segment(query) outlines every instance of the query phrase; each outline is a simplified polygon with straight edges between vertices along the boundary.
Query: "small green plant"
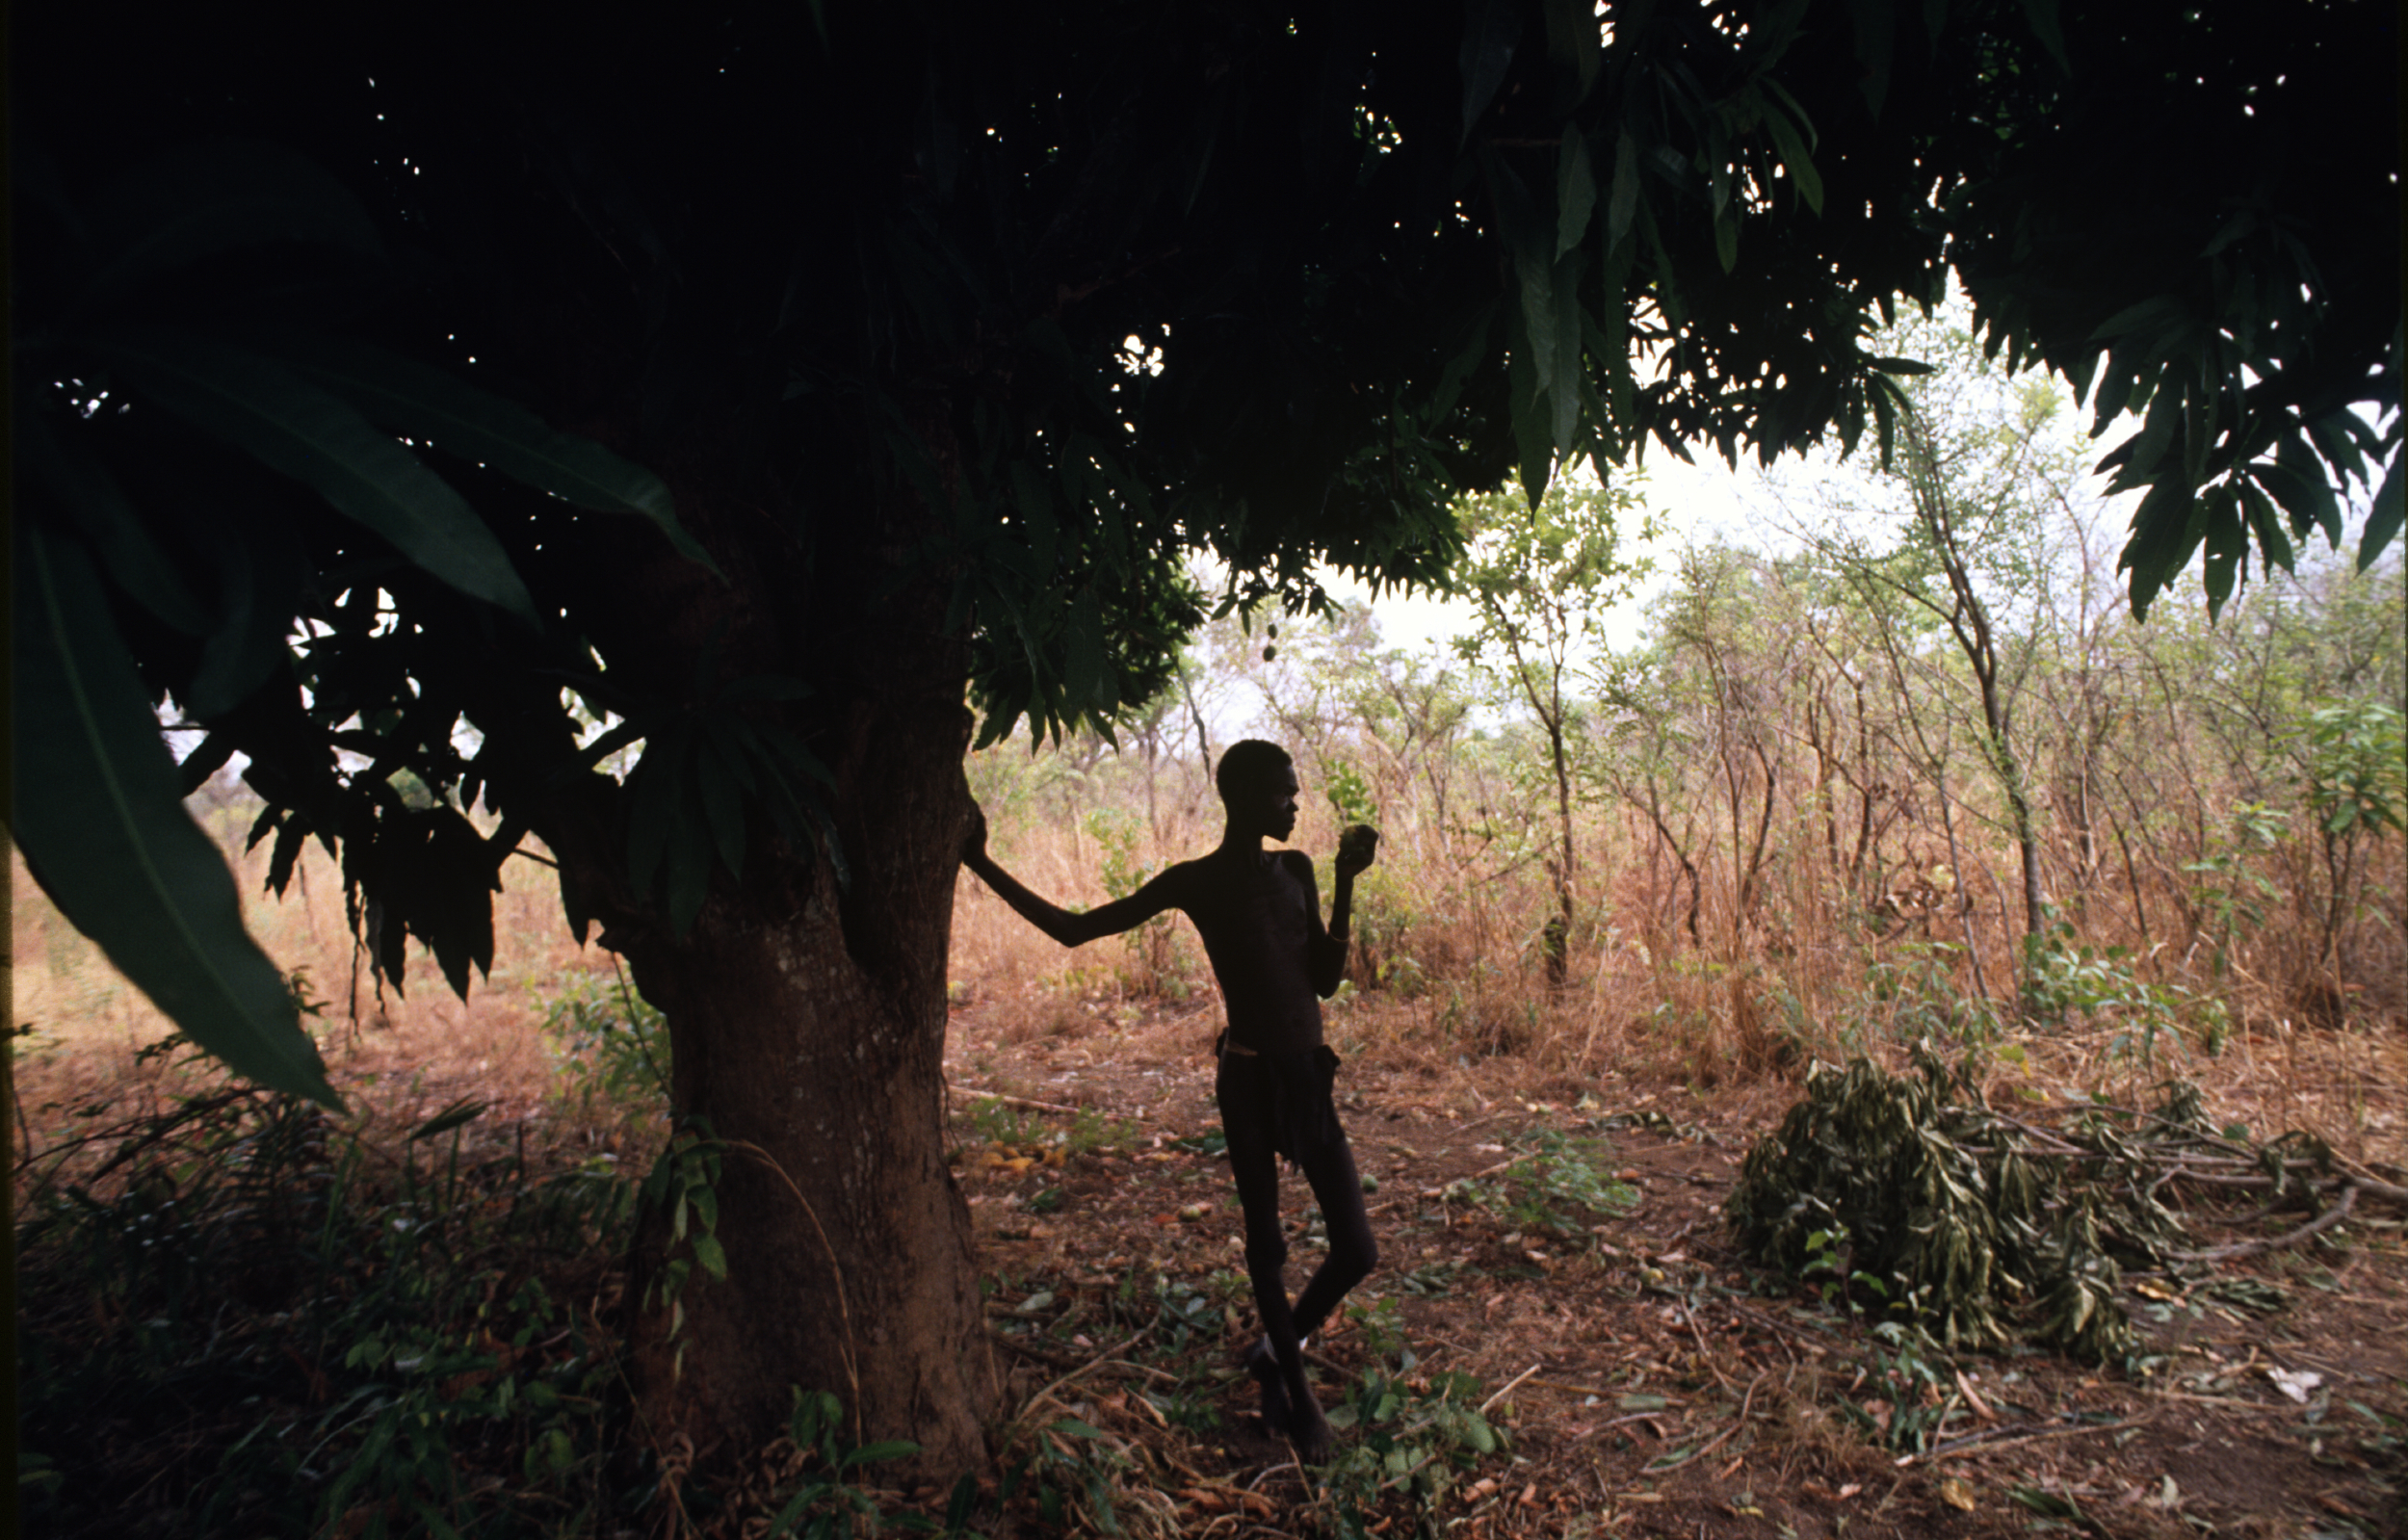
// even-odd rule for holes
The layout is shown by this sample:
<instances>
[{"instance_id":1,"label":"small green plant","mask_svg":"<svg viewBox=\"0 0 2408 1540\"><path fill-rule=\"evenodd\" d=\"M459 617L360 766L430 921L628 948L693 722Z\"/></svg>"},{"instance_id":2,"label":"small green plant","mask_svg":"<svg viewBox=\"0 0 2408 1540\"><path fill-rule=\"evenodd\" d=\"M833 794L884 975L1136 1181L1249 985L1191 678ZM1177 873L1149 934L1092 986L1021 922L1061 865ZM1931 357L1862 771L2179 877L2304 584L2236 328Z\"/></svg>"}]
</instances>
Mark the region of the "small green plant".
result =
<instances>
[{"instance_id":1,"label":"small green plant","mask_svg":"<svg viewBox=\"0 0 2408 1540\"><path fill-rule=\"evenodd\" d=\"M1201 1289L1180 1278L1157 1277L1155 1291L1157 1338L1173 1354L1186 1350L1191 1340L1214 1341L1219 1336L1227 1319L1228 1308L1207 1289Z\"/></svg>"},{"instance_id":2,"label":"small green plant","mask_svg":"<svg viewBox=\"0 0 2408 1540\"><path fill-rule=\"evenodd\" d=\"M1385 1295L1368 1295L1349 1302L1344 1307L1343 1316L1360 1337L1364 1352L1375 1361L1397 1360L1400 1370L1414 1368L1414 1357L1406 1344L1401 1308L1396 1297Z\"/></svg>"},{"instance_id":3,"label":"small green plant","mask_svg":"<svg viewBox=\"0 0 2408 1540\"><path fill-rule=\"evenodd\" d=\"M2200 879L2189 901L2202 919L2201 933L2210 945L2211 977L2222 979L2229 973L2237 932L2264 925L2269 904L2281 899L2283 888L2258 870L2257 862L2279 846L2288 830L2290 814L2264 803L2240 800L2232 809L2233 837L2200 861L2185 864L2183 871Z\"/></svg>"},{"instance_id":4,"label":"small green plant","mask_svg":"<svg viewBox=\"0 0 2408 1540\"><path fill-rule=\"evenodd\" d=\"M605 1163L545 1174L470 1135L487 1108L458 1101L384 1151L296 1099L233 1086L187 1093L170 1109L131 1118L92 1141L97 1162L68 1178L54 1170L31 1184L18 1229L25 1426L42 1431L23 1492L37 1532L116 1532L135 1517L113 1506L144 1488L195 1536L339 1532L382 1537L592 1532L620 1523L622 1499L603 1482L614 1347L575 1301L591 1297L591 1262L624 1247L633 1211L631 1187Z\"/></svg>"},{"instance_id":5,"label":"small green plant","mask_svg":"<svg viewBox=\"0 0 2408 1540\"><path fill-rule=\"evenodd\" d=\"M1021 1505L1055 1532L1121 1534L1112 1495L1130 1460L1101 1429L1079 1418L1066 1416L1038 1423L1024 1423L1008 1442L999 1495L1006 1506Z\"/></svg>"},{"instance_id":6,"label":"small green plant","mask_svg":"<svg viewBox=\"0 0 2408 1540\"><path fill-rule=\"evenodd\" d=\"M717 1188L721 1177L723 1145L717 1139L706 1117L690 1116L658 1157L641 1190L646 1207L666 1214L669 1234L663 1260L644 1288L642 1309L666 1308L670 1312L669 1340L678 1340L684 1321L683 1294L697 1265L712 1280L724 1281L727 1272L725 1251L716 1233L719 1215ZM672 1372L681 1372L686 1344L678 1341L672 1358Z\"/></svg>"},{"instance_id":7,"label":"small green plant","mask_svg":"<svg viewBox=\"0 0 2408 1540\"><path fill-rule=\"evenodd\" d=\"M1046 1131L1046 1125L1038 1115L997 1099L982 1098L970 1106L967 1117L972 1134L982 1142L1021 1148L1036 1145Z\"/></svg>"},{"instance_id":8,"label":"small green plant","mask_svg":"<svg viewBox=\"0 0 2408 1540\"><path fill-rule=\"evenodd\" d=\"M1211 1158L1217 1158L1226 1152L1227 1145L1225 1130L1216 1123L1193 1135L1185 1135L1170 1141L1171 1148Z\"/></svg>"},{"instance_id":9,"label":"small green plant","mask_svg":"<svg viewBox=\"0 0 2408 1540\"><path fill-rule=\"evenodd\" d=\"M1862 1401L1842 1397L1841 1409L1866 1435L1891 1450L1908 1453L1927 1453L1932 1440L1961 1399L1949 1358L1921 1327L1912 1321L1882 1320L1871 1327L1872 1343L1862 1366L1866 1372L1859 1388L1867 1393Z\"/></svg>"},{"instance_id":10,"label":"small green plant","mask_svg":"<svg viewBox=\"0 0 2408 1540\"><path fill-rule=\"evenodd\" d=\"M1328 1411L1332 1428L1354 1430L1321 1475L1334 1532L1343 1540L1364 1540L1378 1523L1383 1533L1394 1527L1381 1522L1382 1506L1400 1501L1414 1521L1426 1521L1461 1475L1506 1447L1505 1437L1478 1408L1483 1387L1471 1375L1449 1372L1408 1382L1375 1370L1365 1373L1343 1402ZM1419 1523L1398 1532L1413 1533Z\"/></svg>"},{"instance_id":11,"label":"small green plant","mask_svg":"<svg viewBox=\"0 0 2408 1540\"><path fill-rule=\"evenodd\" d=\"M2160 1044L2181 1050L2186 1020L2197 1020L2202 1047L2212 1054L2219 1052L2229 1032L2229 1016L2221 1001L2195 995L2178 985L2152 983L2137 977L2130 951L2117 945L2097 949L2077 944L2072 925L2062 922L2031 942L2026 973L2028 1005L2034 1013L2061 1024L2074 1019L2113 1029L2107 1050L2110 1060L2130 1065L2136 1079L2155 1080Z\"/></svg>"},{"instance_id":12,"label":"small green plant","mask_svg":"<svg viewBox=\"0 0 2408 1540\"><path fill-rule=\"evenodd\" d=\"M844 1540L897 1529L919 1533L963 1534L978 1501L976 1477L964 1476L954 1489L942 1526L919 1514L887 1515L868 1490L847 1481L880 1464L903 1460L920 1452L916 1442L895 1440L853 1446L846 1439L843 1404L830 1393L796 1390L788 1431L795 1487L763 1532L769 1540L791 1535L803 1540Z\"/></svg>"},{"instance_id":13,"label":"small green plant","mask_svg":"<svg viewBox=\"0 0 2408 1540\"><path fill-rule=\"evenodd\" d=\"M1133 1145L1138 1134L1138 1126L1133 1120L1110 1118L1093 1108L1082 1108L1073 1117L1064 1142L1068 1153L1074 1156L1105 1151L1126 1150Z\"/></svg>"},{"instance_id":14,"label":"small green plant","mask_svg":"<svg viewBox=\"0 0 2408 1540\"><path fill-rule=\"evenodd\" d=\"M542 1031L555 1055L565 1095L584 1116L656 1117L667 1107L670 1050L665 1016L632 990L622 977L588 972L568 974L553 993L545 1009Z\"/></svg>"},{"instance_id":15,"label":"small green plant","mask_svg":"<svg viewBox=\"0 0 2408 1540\"><path fill-rule=\"evenodd\" d=\"M1874 1042L1910 1043L1926 1040L1962 1046L1985 1044L1998 1034L2000 1023L1996 1007L1988 1000L1966 992L1957 978L1964 947L1950 943L1899 940L1868 962L1862 1003L1841 1020L1839 1037L1844 1053L1860 1054Z\"/></svg>"},{"instance_id":16,"label":"small green plant","mask_svg":"<svg viewBox=\"0 0 2408 1540\"><path fill-rule=\"evenodd\" d=\"M1549 1229L1569 1230L1579 1226L1542 1205L1547 1199L1570 1204L1598 1218L1628 1214L1636 1205L1637 1192L1610 1174L1610 1147L1601 1138L1573 1136L1552 1127L1539 1127L1525 1135L1519 1141L1528 1152L1505 1172L1507 1179L1525 1184L1541 1202L1541 1218Z\"/></svg>"},{"instance_id":17,"label":"small green plant","mask_svg":"<svg viewBox=\"0 0 2408 1540\"><path fill-rule=\"evenodd\" d=\"M2403 757L2403 719L2401 711L2378 700L2332 704L2312 711L2302 734L2307 751L2306 800L2317 829L2326 870L2327 898L2320 923L2318 966L2330 962L2347 916L2365 848L2385 834L2408 829L2408 757Z\"/></svg>"},{"instance_id":18,"label":"small green plant","mask_svg":"<svg viewBox=\"0 0 2408 1540\"><path fill-rule=\"evenodd\" d=\"M1397 1287L1405 1293L1420 1297L1442 1297L1452 1292L1453 1285L1465 1268L1465 1265L1458 1261L1437 1261L1425 1264L1397 1276Z\"/></svg>"}]
</instances>

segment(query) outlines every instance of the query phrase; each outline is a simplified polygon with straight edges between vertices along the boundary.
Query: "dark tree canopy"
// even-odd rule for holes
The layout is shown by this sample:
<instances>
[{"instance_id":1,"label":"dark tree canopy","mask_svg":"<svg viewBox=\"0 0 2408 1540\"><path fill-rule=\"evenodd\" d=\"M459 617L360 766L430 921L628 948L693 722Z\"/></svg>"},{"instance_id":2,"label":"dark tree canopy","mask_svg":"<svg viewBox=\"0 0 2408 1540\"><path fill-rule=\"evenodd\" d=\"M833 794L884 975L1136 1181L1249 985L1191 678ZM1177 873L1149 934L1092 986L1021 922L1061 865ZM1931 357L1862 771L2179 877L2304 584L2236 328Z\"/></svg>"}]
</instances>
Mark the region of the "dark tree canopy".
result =
<instances>
[{"instance_id":1,"label":"dark tree canopy","mask_svg":"<svg viewBox=\"0 0 2408 1540\"><path fill-rule=\"evenodd\" d=\"M272 22L97 5L19 10L15 398L22 844L44 885L196 1038L274 1084L324 1090L269 964L242 941L223 878L177 823L176 793L243 754L280 888L307 840L338 849L372 953L398 987L413 934L458 990L490 959L493 874L531 833L559 864L564 910L674 996L683 1114L711 1114L709 995L675 981L725 915L832 914L840 952L897 1001L941 976L965 694L984 732L1111 721L1163 686L1176 645L1215 601L1317 606L1320 563L1383 586L1440 584L1461 546L1448 502L1518 474L1534 498L1566 458L1889 444L1910 361L1868 355L1863 339L1900 303L1934 304L1956 271L1991 341L2146 421L2112 459L2143 500L2125 560L2141 609L2204 548L2210 601L2316 531L2341 538L2343 498L2381 483L2362 541L2369 558L2396 534L2399 337L2393 5L2081 0L1472 0L1452 4L674 7L558 18L513 7ZM179 774L157 747L157 703L191 727ZM1196 593L1185 573L1195 550L1227 564L1228 593ZM641 743L623 782L599 767Z\"/></svg>"}]
</instances>

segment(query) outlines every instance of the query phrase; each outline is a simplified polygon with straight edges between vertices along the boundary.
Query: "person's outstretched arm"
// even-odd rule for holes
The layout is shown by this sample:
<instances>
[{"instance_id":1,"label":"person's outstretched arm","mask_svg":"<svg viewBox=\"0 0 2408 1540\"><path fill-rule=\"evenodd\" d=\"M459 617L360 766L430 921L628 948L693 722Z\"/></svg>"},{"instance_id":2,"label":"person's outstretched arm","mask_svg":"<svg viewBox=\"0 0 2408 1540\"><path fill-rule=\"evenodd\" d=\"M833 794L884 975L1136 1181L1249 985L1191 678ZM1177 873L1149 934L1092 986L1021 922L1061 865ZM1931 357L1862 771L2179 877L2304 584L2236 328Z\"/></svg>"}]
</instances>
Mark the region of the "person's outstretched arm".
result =
<instances>
[{"instance_id":1,"label":"person's outstretched arm","mask_svg":"<svg viewBox=\"0 0 2408 1540\"><path fill-rule=\"evenodd\" d=\"M986 851L987 825L982 810L974 808L972 824L962 847L962 863L976 873L1009 907L1049 937L1066 948L1131 929L1176 905L1176 866L1156 876L1128 897L1082 913L1066 910L1028 889L996 863Z\"/></svg>"}]
</instances>

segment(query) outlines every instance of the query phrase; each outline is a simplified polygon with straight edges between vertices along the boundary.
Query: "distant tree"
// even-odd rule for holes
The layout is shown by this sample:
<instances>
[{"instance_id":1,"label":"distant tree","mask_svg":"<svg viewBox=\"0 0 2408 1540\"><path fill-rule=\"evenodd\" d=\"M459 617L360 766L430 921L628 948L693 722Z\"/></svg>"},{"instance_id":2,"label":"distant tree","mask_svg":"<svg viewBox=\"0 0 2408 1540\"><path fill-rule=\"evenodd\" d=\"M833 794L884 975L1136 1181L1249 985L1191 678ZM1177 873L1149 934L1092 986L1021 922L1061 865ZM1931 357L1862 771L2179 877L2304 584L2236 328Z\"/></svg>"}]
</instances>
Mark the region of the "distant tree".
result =
<instances>
[{"instance_id":1,"label":"distant tree","mask_svg":"<svg viewBox=\"0 0 2408 1540\"><path fill-rule=\"evenodd\" d=\"M782 1426L795 1385L840 1392L861 1438L915 1438L931 1473L978 1464L992 1390L965 1208L943 1164L944 960L969 737L1111 722L1162 689L1204 607L1185 561L1201 549L1232 574L1223 600L1318 608L1321 564L1385 586L1439 583L1460 548L1450 500L1519 475L1540 497L1562 460L1711 442L1727 457L1893 434L1902 368L1863 345L1873 315L1936 300L1953 262L1992 337L2149 414L2122 470L2151 487L2127 559L2141 604L2206 541L2212 591L2247 540L2277 562L2309 528L2341 534L2331 476L2373 476L2352 404L2397 405L2390 7L1878 1L1652 5L1477 0L1433 6L813 5L554 16L507 6L393 20L336 8L298 18L100 3L16 12L14 259L18 838L43 886L198 1040L271 1084L329 1094L272 966L244 937L222 861L190 837L177 794L241 754L280 888L308 840L338 851L370 955L398 988L414 936L458 990L490 959L493 874L532 836L557 866L568 924L625 955L674 1042L675 1177L721 1161L709 1247L657 1213L640 1239L638 1392L654 1436L745 1449ZM2368 552L2398 528L2396 472L2374 499ZM196 734L180 766L159 747L159 705Z\"/></svg>"},{"instance_id":2,"label":"distant tree","mask_svg":"<svg viewBox=\"0 0 2408 1540\"><path fill-rule=\"evenodd\" d=\"M2023 947L2028 964L2051 922L2041 868L2041 837L2017 710L2054 615L2044 613L2053 576L2044 543L2047 528L2080 492L2081 467L2061 446L2061 390L2045 376L2010 380L1985 364L1972 336L1944 325L1907 325L1893 335L1936 371L1910 383L1890 466L1868 477L1865 501L1852 506L1856 528L1819 535L1819 552L1861 593L1863 612L1876 628L1904 691L1908 669L1944 701L1960 676L1920 666L1918 637L1940 636L1963 664L1972 697L1964 712L2006 811L2005 825L2017 848L2024 919ZM1888 526L1867 533L1861 526L1869 514Z\"/></svg>"},{"instance_id":3,"label":"distant tree","mask_svg":"<svg viewBox=\"0 0 2408 1540\"><path fill-rule=\"evenodd\" d=\"M1568 944L1575 925L1578 860L1573 813L1575 768L1586 692L1582 679L1599 661L1604 611L1626 596L1650 568L1648 558L1631 555L1625 541L1641 546L1660 533L1657 521L1632 485L1589 486L1559 479L1533 504L1517 485L1465 498L1456 506L1467 547L1453 573L1455 585L1476 606L1477 629L1454 642L1460 657L1494 681L1506 704L1529 711L1546 745L1557 822L1556 851L1548 865L1557 895L1557 912L1547 927L1543 949L1551 980L1565 981Z\"/></svg>"}]
</instances>

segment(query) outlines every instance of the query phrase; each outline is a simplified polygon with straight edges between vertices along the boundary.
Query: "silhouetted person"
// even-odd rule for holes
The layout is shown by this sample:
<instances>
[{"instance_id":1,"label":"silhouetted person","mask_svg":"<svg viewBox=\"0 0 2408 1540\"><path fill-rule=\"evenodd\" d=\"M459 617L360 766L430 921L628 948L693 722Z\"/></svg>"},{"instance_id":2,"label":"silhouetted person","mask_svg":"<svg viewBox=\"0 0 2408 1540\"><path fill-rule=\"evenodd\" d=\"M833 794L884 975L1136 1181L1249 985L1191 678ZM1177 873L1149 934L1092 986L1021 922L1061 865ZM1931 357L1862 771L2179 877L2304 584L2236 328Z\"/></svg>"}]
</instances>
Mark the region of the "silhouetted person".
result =
<instances>
[{"instance_id":1,"label":"silhouetted person","mask_svg":"<svg viewBox=\"0 0 2408 1540\"><path fill-rule=\"evenodd\" d=\"M1290 755L1273 744L1249 739L1225 752L1215 776L1228 821L1222 842L1208 855L1169 867L1131 895L1082 914L1066 911L1031 892L987 857L984 816L976 815L963 859L1016 912L1065 947L1126 931L1174 907L1190 917L1201 936L1227 1009L1216 1084L1231 1165L1243 1211L1247 1269L1267 1335L1243 1356L1263 1389L1263 1417L1273 1432L1290 1435L1309 1462L1325 1458L1330 1431L1305 1380L1301 1344L1377 1262L1356 1168L1331 1097L1337 1057L1323 1045L1320 1000L1335 993L1344 975L1353 878L1373 862L1377 834L1365 828L1342 838L1329 925L1322 926L1312 862L1299 850L1266 851L1265 839L1286 840L1295 828L1299 786ZM1283 1284L1286 1245L1278 1216L1277 1157L1283 1154L1302 1169L1322 1209L1329 1242L1328 1256L1292 1306Z\"/></svg>"}]
</instances>

